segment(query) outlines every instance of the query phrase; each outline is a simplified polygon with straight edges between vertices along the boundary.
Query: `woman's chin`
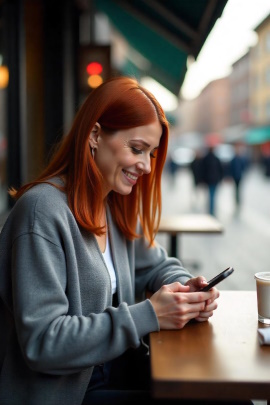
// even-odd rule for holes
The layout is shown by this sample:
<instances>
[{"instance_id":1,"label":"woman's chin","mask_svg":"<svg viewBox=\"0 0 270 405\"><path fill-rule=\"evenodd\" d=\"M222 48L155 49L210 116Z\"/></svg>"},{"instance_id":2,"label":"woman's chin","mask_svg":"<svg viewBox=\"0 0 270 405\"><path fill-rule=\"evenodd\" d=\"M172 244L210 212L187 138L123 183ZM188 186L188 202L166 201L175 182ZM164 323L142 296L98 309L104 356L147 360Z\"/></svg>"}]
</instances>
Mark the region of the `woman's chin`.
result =
<instances>
[{"instance_id":1,"label":"woman's chin","mask_svg":"<svg viewBox=\"0 0 270 405\"><path fill-rule=\"evenodd\" d=\"M131 193L133 186L127 186L125 185L124 187L120 187L114 190L117 193L123 195L129 195Z\"/></svg>"}]
</instances>

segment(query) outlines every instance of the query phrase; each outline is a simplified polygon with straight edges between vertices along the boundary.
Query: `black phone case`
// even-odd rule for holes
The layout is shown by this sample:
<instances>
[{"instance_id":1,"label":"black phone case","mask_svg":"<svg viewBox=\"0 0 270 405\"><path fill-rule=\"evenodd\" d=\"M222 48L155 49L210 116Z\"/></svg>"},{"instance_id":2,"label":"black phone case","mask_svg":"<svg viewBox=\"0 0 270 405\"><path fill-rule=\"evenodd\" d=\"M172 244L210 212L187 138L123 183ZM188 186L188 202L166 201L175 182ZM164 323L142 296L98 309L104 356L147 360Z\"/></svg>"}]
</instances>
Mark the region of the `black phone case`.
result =
<instances>
[{"instance_id":1,"label":"black phone case","mask_svg":"<svg viewBox=\"0 0 270 405\"><path fill-rule=\"evenodd\" d=\"M208 285L201 290L203 291L208 291L217 284L226 278L233 273L234 269L231 267L229 267L223 271L219 274L209 281L208 280Z\"/></svg>"}]
</instances>

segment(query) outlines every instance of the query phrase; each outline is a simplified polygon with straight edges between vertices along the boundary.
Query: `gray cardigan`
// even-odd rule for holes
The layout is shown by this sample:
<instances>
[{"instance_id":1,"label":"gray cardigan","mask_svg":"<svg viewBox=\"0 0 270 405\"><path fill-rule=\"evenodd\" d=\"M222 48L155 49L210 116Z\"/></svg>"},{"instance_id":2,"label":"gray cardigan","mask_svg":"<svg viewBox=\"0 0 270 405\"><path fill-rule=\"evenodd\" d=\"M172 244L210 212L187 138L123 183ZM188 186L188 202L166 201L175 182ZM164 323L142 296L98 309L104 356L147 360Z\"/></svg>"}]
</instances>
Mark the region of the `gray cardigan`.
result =
<instances>
[{"instance_id":1,"label":"gray cardigan","mask_svg":"<svg viewBox=\"0 0 270 405\"><path fill-rule=\"evenodd\" d=\"M168 258L164 249L159 246L148 248L143 238L133 241L126 240L116 226L108 210L107 214L108 218L109 236L117 280L118 308L112 306L111 283L109 273L94 235L82 230L76 221L67 204L66 195L51 185L43 184L31 189L18 200L11 212L0 234L0 317L2 338L7 343L0 348L1 373L0 380L0 405L56 405L63 404L78 405L82 402L94 366L108 361L120 355L131 347L135 348L139 346L141 337L151 332L159 330L159 324L150 300L135 301L136 294L140 295L147 289L155 291L163 285L178 280L184 284L191 276L176 258Z\"/></svg>"}]
</instances>

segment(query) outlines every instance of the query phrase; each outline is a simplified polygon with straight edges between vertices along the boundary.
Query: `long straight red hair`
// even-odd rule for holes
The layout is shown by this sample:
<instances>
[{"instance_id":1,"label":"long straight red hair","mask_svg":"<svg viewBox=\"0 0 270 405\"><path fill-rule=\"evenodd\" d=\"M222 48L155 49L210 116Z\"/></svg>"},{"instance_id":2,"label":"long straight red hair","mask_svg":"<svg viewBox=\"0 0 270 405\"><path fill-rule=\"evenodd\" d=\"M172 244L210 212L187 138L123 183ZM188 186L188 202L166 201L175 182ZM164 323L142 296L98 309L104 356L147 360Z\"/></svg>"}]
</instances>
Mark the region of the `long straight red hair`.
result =
<instances>
[{"instance_id":1,"label":"long straight red hair","mask_svg":"<svg viewBox=\"0 0 270 405\"><path fill-rule=\"evenodd\" d=\"M59 176L65 179L65 185L63 190L67 195L69 206L78 223L85 229L100 236L105 230L99 225L99 219L103 205L102 188L102 177L91 154L89 143L89 135L96 122L113 134L117 131L147 125L158 120L162 127L162 134L159 147L156 154L156 159L151 160L151 174L141 176L129 195L121 195L112 191L108 194L108 202L114 219L118 226L126 237L131 240L137 237L136 229L137 221L139 216L143 232L151 245L153 242L159 225L161 213L161 177L167 154L169 127L163 109L153 95L139 84L136 80L128 77L117 77L107 81L91 92L77 113L70 131L67 136L63 137L46 168L36 180L26 184L17 191L13 189L10 190L10 195L17 199L36 184L47 182L51 183L52 177Z\"/></svg>"}]
</instances>

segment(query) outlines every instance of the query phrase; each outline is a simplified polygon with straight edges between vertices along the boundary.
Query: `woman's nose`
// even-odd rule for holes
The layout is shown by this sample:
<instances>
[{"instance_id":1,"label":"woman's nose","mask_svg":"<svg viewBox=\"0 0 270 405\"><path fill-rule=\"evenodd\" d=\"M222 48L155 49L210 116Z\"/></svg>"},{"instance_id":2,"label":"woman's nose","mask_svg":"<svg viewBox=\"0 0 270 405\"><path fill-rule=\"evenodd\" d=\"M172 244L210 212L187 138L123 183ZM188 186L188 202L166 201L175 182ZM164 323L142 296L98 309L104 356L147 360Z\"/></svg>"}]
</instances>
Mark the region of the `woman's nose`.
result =
<instances>
[{"instance_id":1,"label":"woman's nose","mask_svg":"<svg viewBox=\"0 0 270 405\"><path fill-rule=\"evenodd\" d=\"M137 167L138 169L143 171L144 174L149 174L151 171L151 160L150 155L146 154L142 156L139 162L137 163Z\"/></svg>"}]
</instances>

